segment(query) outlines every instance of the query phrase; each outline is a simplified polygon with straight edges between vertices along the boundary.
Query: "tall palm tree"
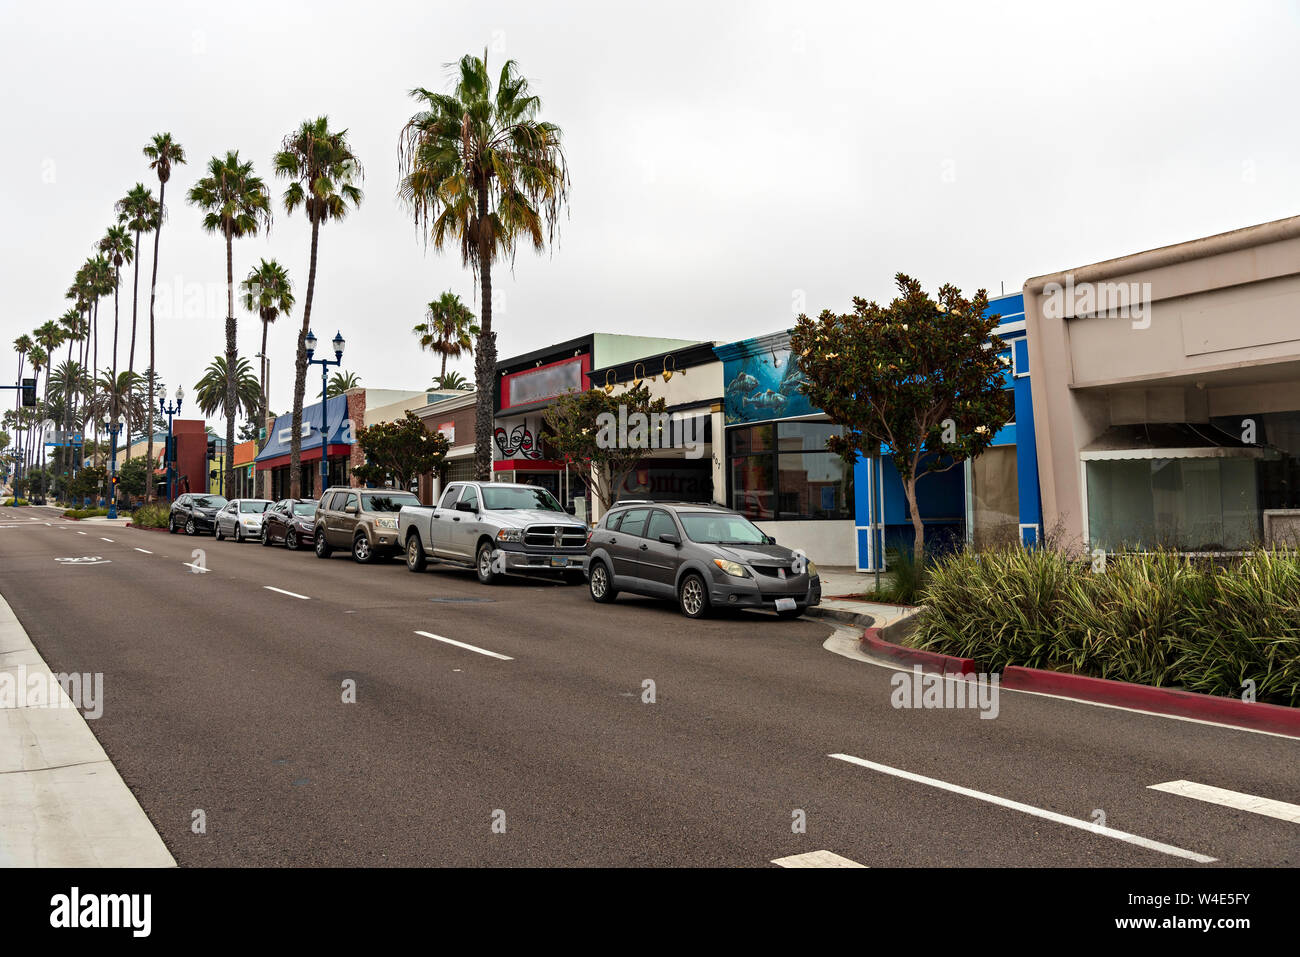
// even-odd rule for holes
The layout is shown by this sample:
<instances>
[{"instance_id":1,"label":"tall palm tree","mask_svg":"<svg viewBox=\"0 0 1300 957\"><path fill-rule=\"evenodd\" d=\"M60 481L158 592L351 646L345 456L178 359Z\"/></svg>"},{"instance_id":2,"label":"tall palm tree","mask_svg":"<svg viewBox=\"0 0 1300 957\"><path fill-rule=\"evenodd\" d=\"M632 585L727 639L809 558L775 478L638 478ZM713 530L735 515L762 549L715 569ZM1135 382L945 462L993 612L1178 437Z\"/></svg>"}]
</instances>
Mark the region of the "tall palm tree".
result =
<instances>
[{"instance_id":1,"label":"tall palm tree","mask_svg":"<svg viewBox=\"0 0 1300 957\"><path fill-rule=\"evenodd\" d=\"M93 297L91 348L92 362L90 366L92 397L98 386L98 308L100 300L114 289L113 280L113 268L108 260L100 256L93 256L86 261L85 265L88 294ZM92 425L96 448L98 448L99 425L92 420Z\"/></svg>"},{"instance_id":2,"label":"tall palm tree","mask_svg":"<svg viewBox=\"0 0 1300 957\"><path fill-rule=\"evenodd\" d=\"M38 422L42 421L42 416L39 409L32 409L27 431L26 450L26 462L25 471L30 471L35 461L34 450L32 446ZM40 372L46 367L48 360L48 354L40 344L36 344L29 350L28 357L35 377L39 384Z\"/></svg>"},{"instance_id":3,"label":"tall palm tree","mask_svg":"<svg viewBox=\"0 0 1300 957\"><path fill-rule=\"evenodd\" d=\"M261 391L259 383L248 360L241 357L237 359L233 376L228 375L226 358L220 355L215 357L205 370L203 376L195 386L197 403L200 411L209 416L220 414L230 420L242 415L250 420L256 416L261 407ZM230 380L236 383L235 403L230 406L227 388Z\"/></svg>"},{"instance_id":4,"label":"tall palm tree","mask_svg":"<svg viewBox=\"0 0 1300 957\"><path fill-rule=\"evenodd\" d=\"M267 342L269 326L282 314L288 315L296 304L287 270L276 261L263 259L240 284L243 294L242 302L245 309L258 314L263 324L260 371L263 400L260 414L265 417L267 407Z\"/></svg>"},{"instance_id":5,"label":"tall palm tree","mask_svg":"<svg viewBox=\"0 0 1300 957\"><path fill-rule=\"evenodd\" d=\"M418 336L421 348L442 355L440 378L445 376L448 358L457 358L473 346L473 337L481 333L473 314L454 292L446 291L437 299L428 304L424 322L415 326L413 332Z\"/></svg>"},{"instance_id":6,"label":"tall palm tree","mask_svg":"<svg viewBox=\"0 0 1300 957\"><path fill-rule=\"evenodd\" d=\"M44 323L32 333L34 340L39 343L47 356L46 363L47 370L53 363L55 351L64 342L64 332L61 326L56 322L51 320ZM41 412L42 420L52 418L49 407L49 395L50 381L47 373L43 394ZM44 444L42 444L41 453L42 465L44 460Z\"/></svg>"},{"instance_id":7,"label":"tall palm tree","mask_svg":"<svg viewBox=\"0 0 1300 957\"><path fill-rule=\"evenodd\" d=\"M134 373L134 358L137 332L140 241L143 233L152 232L157 226L159 214L159 205L148 188L142 183L137 183L116 205L120 224L124 225L134 233L134 244L136 253L133 283L132 327L127 370Z\"/></svg>"},{"instance_id":8,"label":"tall palm tree","mask_svg":"<svg viewBox=\"0 0 1300 957\"><path fill-rule=\"evenodd\" d=\"M149 385L148 404L151 411L155 405L156 362L155 345L155 304L161 230L166 213L165 200L165 189L173 166L187 163L183 147L173 139L169 132L154 135L152 142L143 148L143 152L158 177L160 186L158 215L154 233L154 247L150 293L149 324L150 352L148 381ZM154 471L152 465L146 472L146 501L153 501ZM150 463L154 462L154 430L151 418L148 433L147 457Z\"/></svg>"},{"instance_id":9,"label":"tall palm tree","mask_svg":"<svg viewBox=\"0 0 1300 957\"><path fill-rule=\"evenodd\" d=\"M114 318L112 356L110 366L114 378L117 373L118 339L119 335L119 305L120 271L122 265L132 263L134 256L134 247L128 228L119 225L109 227L105 235L99 242L98 247L113 267L112 290L114 301Z\"/></svg>"},{"instance_id":10,"label":"tall palm tree","mask_svg":"<svg viewBox=\"0 0 1300 957\"><path fill-rule=\"evenodd\" d=\"M137 423L145 420L146 416L139 384L141 377L138 373L124 371L115 375L108 373L101 374L96 384L94 401L89 405L87 411L97 421L106 417L115 422L121 419L129 423Z\"/></svg>"},{"instance_id":11,"label":"tall palm tree","mask_svg":"<svg viewBox=\"0 0 1300 957\"><path fill-rule=\"evenodd\" d=\"M227 410L226 449L234 449L237 380L233 374L237 367L237 322L235 312L235 287L233 257L233 239L256 235L263 226L269 229L271 221L270 195L263 180L254 173L252 163L240 161L238 151L228 151L224 157L211 157L206 174L189 191L187 201L205 211L203 226L208 233L220 233L225 239L228 310L226 321L226 368L230 373L227 378L225 410ZM225 488L233 488L233 456L227 455L225 462Z\"/></svg>"},{"instance_id":12,"label":"tall palm tree","mask_svg":"<svg viewBox=\"0 0 1300 957\"><path fill-rule=\"evenodd\" d=\"M346 130L331 133L326 115L305 122L286 137L274 159L276 176L290 181L282 198L287 213L303 206L311 227L308 283L295 360L295 381L292 411L290 464L290 498L301 495L301 426L307 364L306 339L310 326L318 258L319 231L324 222L346 218L349 202L356 208L361 204L363 170L348 141Z\"/></svg>"},{"instance_id":13,"label":"tall palm tree","mask_svg":"<svg viewBox=\"0 0 1300 957\"><path fill-rule=\"evenodd\" d=\"M434 379L432 383L433 388L443 390L464 390L468 388L469 384L462 374L454 370L442 375Z\"/></svg>"},{"instance_id":14,"label":"tall palm tree","mask_svg":"<svg viewBox=\"0 0 1300 957\"><path fill-rule=\"evenodd\" d=\"M24 361L34 348L35 344L29 335L24 334L17 337L13 342L14 348L18 356L18 377L16 381L21 385L23 374ZM22 395L20 390L15 396L15 422L21 422L22 409L21 402ZM15 479L20 473L20 462L14 466L19 471L15 471ZM15 428L15 432L21 432L20 428Z\"/></svg>"},{"instance_id":15,"label":"tall palm tree","mask_svg":"<svg viewBox=\"0 0 1300 957\"><path fill-rule=\"evenodd\" d=\"M349 390L360 386L360 377L351 372L336 372L328 381L325 399L342 395Z\"/></svg>"},{"instance_id":16,"label":"tall palm tree","mask_svg":"<svg viewBox=\"0 0 1300 957\"><path fill-rule=\"evenodd\" d=\"M498 256L513 255L517 241L528 241L539 251L554 238L560 211L566 207L569 184L567 162L561 142L562 132L555 124L537 119L542 106L512 59L502 65L494 92L485 57L467 55L460 60L453 92L441 95L420 87L410 92L422 105L403 127L399 140L399 196L440 251L451 241L459 244L462 260L480 280L481 326L476 354L475 469L480 481L491 476L494 379L497 354L492 323L491 268Z\"/></svg>"}]
</instances>

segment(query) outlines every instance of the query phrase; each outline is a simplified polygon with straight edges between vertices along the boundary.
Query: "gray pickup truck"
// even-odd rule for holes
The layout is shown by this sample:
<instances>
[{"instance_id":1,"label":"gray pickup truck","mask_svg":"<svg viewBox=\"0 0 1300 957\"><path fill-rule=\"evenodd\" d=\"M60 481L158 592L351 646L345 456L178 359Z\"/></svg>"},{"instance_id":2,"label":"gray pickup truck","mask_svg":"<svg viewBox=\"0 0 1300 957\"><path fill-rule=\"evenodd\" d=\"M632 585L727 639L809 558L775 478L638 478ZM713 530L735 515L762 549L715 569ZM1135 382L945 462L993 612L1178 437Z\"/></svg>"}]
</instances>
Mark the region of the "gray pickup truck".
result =
<instances>
[{"instance_id":1,"label":"gray pickup truck","mask_svg":"<svg viewBox=\"0 0 1300 957\"><path fill-rule=\"evenodd\" d=\"M403 506L398 517L398 539L404 546L408 570L419 573L431 562L474 568L481 583L490 584L503 574L560 575L573 584L585 580L587 528L567 513L549 492L537 486L477 481L450 483L435 506Z\"/></svg>"}]
</instances>

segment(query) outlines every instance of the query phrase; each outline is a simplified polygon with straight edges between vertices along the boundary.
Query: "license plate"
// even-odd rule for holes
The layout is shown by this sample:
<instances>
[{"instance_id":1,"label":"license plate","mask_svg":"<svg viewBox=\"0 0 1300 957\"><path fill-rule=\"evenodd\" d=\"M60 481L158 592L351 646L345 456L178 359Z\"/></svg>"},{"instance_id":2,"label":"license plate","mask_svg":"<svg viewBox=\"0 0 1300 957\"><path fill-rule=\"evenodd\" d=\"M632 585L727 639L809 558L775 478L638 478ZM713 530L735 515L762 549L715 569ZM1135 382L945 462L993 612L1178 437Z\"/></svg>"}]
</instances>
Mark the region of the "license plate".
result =
<instances>
[{"instance_id":1,"label":"license plate","mask_svg":"<svg viewBox=\"0 0 1300 957\"><path fill-rule=\"evenodd\" d=\"M777 611L792 611L797 608L797 604L794 598L780 598L776 600L775 607Z\"/></svg>"},{"instance_id":2,"label":"license plate","mask_svg":"<svg viewBox=\"0 0 1300 957\"><path fill-rule=\"evenodd\" d=\"M569 562L568 558L551 558L551 567L567 567Z\"/></svg>"}]
</instances>

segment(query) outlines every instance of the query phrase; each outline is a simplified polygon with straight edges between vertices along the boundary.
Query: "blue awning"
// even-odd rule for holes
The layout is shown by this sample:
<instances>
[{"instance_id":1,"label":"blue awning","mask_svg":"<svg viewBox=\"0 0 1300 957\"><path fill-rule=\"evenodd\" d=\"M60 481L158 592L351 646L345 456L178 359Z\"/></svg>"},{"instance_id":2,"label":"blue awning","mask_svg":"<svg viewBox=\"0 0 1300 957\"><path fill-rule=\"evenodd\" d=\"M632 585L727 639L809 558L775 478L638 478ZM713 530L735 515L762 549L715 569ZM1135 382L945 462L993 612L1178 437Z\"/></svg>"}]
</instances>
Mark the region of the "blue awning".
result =
<instances>
[{"instance_id":1,"label":"blue awning","mask_svg":"<svg viewBox=\"0 0 1300 957\"><path fill-rule=\"evenodd\" d=\"M303 407L301 451L319 449L321 445L322 411L324 411L329 432L329 445L352 444L353 436L346 427L347 415L347 397L340 395L323 402ZM277 417L266 444L253 461L260 462L291 454L292 414L287 413Z\"/></svg>"}]
</instances>

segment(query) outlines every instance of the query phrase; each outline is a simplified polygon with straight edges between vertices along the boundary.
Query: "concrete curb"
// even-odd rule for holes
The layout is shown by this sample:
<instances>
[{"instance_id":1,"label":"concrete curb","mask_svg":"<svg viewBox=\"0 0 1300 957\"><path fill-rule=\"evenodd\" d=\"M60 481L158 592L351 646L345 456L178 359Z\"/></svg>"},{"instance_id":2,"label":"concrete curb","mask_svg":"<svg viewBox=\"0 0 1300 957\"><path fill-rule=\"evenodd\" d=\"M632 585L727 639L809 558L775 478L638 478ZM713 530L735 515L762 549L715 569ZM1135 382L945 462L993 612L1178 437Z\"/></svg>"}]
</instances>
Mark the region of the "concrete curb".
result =
<instances>
[{"instance_id":1,"label":"concrete curb","mask_svg":"<svg viewBox=\"0 0 1300 957\"><path fill-rule=\"evenodd\" d=\"M1155 714L1186 718L1300 738L1300 709L1264 703L1253 703L1206 694L1017 666L1007 666L1001 673L1000 683L1003 689L1045 694L1091 703L1124 707ZM863 651L908 669L920 665L926 671L942 674L974 674L978 671L973 660L917 649L894 643L886 638L897 636L909 622L914 630L916 615L885 629L867 628L859 642Z\"/></svg>"},{"instance_id":2,"label":"concrete curb","mask_svg":"<svg viewBox=\"0 0 1300 957\"><path fill-rule=\"evenodd\" d=\"M167 527L139 526L129 522L123 527L146 531L165 532L169 531Z\"/></svg>"},{"instance_id":3,"label":"concrete curb","mask_svg":"<svg viewBox=\"0 0 1300 957\"><path fill-rule=\"evenodd\" d=\"M13 694L15 707L0 707L0 867L175 867L176 863L153 826L67 694L52 679L51 672L5 600L0 595L0 673ZM51 690L47 704L31 703L27 687L36 682ZM17 687L22 675L26 686Z\"/></svg>"},{"instance_id":4,"label":"concrete curb","mask_svg":"<svg viewBox=\"0 0 1300 957\"><path fill-rule=\"evenodd\" d=\"M866 628L870 628L875 622L874 617L868 614L856 613L845 610L820 606L815 606L804 610L806 615L827 619Z\"/></svg>"}]
</instances>

